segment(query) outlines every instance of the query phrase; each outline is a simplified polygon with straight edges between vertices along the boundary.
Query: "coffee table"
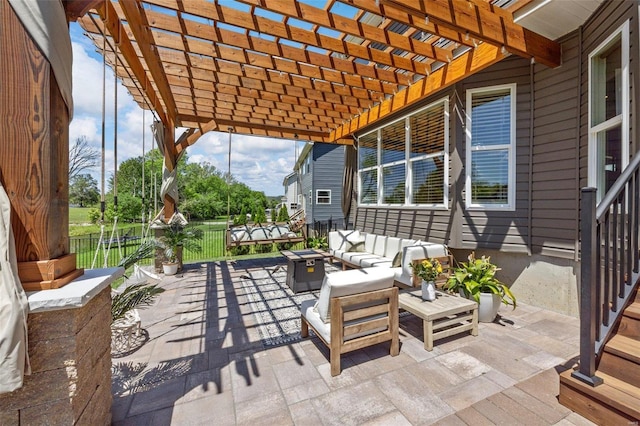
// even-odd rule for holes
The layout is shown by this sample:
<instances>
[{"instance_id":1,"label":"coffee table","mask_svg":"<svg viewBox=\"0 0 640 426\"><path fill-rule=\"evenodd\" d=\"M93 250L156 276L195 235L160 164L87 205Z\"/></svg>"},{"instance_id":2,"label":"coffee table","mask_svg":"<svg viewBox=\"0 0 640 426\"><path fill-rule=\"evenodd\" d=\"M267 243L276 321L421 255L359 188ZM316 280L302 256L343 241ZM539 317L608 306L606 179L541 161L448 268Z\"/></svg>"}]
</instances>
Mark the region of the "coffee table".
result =
<instances>
[{"instance_id":1,"label":"coffee table","mask_svg":"<svg viewBox=\"0 0 640 426\"><path fill-rule=\"evenodd\" d=\"M286 283L294 293L305 291L320 290L325 274L324 259L332 257L329 253L318 249L307 249L305 250L293 251L285 250L280 252L288 260Z\"/></svg>"},{"instance_id":2,"label":"coffee table","mask_svg":"<svg viewBox=\"0 0 640 426\"><path fill-rule=\"evenodd\" d=\"M399 307L423 319L424 348L428 351L432 351L434 340L454 335L469 330L473 336L478 336L478 305L475 301L436 290L436 300L430 302L422 300L420 288L400 291L398 301Z\"/></svg>"}]
</instances>

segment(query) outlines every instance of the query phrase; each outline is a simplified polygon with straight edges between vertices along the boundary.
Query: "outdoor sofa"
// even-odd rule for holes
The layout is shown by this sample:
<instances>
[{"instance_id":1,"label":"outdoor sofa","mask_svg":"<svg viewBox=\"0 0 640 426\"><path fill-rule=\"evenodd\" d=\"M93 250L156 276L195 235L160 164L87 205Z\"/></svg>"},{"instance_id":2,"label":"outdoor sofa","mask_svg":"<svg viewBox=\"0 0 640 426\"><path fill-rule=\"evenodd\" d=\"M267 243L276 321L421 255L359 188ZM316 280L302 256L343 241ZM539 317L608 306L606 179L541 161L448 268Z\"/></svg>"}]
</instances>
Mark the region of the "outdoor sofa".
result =
<instances>
[{"instance_id":1,"label":"outdoor sofa","mask_svg":"<svg viewBox=\"0 0 640 426\"><path fill-rule=\"evenodd\" d=\"M412 287L418 284L414 280L411 267L412 261L429 258L438 258L446 269L452 266L453 260L446 246L442 244L428 242L407 238L394 237L362 232L355 230L338 230L329 232L328 238L329 252L334 260L341 262L344 269L349 268L369 268L374 267L389 268L393 271L395 283L403 287Z\"/></svg>"}]
</instances>

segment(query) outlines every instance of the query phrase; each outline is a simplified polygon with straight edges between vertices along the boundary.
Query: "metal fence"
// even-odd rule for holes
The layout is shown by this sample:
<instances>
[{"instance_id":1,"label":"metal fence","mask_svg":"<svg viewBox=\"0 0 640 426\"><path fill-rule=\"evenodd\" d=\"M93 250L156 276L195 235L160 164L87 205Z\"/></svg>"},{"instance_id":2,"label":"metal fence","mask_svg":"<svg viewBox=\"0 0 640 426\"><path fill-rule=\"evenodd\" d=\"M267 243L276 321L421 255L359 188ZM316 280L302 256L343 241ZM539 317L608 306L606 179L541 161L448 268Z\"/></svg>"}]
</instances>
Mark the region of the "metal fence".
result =
<instances>
[{"instance_id":1,"label":"metal fence","mask_svg":"<svg viewBox=\"0 0 640 426\"><path fill-rule=\"evenodd\" d=\"M98 268L116 266L122 258L134 252L139 246L143 240L141 227L127 228L123 227L112 233L110 229L105 231L102 241L99 233L95 233L79 236L70 237L70 252L76 253L77 267L88 269L94 267ZM275 244L270 248L264 245L256 246L247 246L241 247L228 253L225 246L226 236L226 230L216 223L198 222L191 222L189 226L194 226L203 230L203 240L200 242L203 250L199 253L183 251L183 262L211 261L224 259L227 255L240 256L249 256L289 249L299 250L305 248L305 243L299 243L293 246L279 244ZM155 261L150 258L136 262L141 265L150 265ZM148 238L154 238L152 229Z\"/></svg>"}]
</instances>

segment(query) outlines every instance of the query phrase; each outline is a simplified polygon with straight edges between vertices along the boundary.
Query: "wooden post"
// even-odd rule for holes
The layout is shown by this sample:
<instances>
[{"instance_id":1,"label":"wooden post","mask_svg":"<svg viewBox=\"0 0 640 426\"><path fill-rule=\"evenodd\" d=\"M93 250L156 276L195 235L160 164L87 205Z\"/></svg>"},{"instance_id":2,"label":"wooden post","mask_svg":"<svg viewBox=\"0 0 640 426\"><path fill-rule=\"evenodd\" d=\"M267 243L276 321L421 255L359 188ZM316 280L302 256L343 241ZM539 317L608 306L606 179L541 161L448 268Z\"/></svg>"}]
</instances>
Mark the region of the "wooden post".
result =
<instances>
[{"instance_id":1,"label":"wooden post","mask_svg":"<svg viewBox=\"0 0 640 426\"><path fill-rule=\"evenodd\" d=\"M26 291L61 287L81 275L84 271L76 269L75 254L69 254L68 221L68 175L69 113L63 99L49 63L32 40L6 0L0 0L0 111L0 130L3 141L0 145L0 178L11 202L11 221L15 239L20 278Z\"/></svg>"}]
</instances>

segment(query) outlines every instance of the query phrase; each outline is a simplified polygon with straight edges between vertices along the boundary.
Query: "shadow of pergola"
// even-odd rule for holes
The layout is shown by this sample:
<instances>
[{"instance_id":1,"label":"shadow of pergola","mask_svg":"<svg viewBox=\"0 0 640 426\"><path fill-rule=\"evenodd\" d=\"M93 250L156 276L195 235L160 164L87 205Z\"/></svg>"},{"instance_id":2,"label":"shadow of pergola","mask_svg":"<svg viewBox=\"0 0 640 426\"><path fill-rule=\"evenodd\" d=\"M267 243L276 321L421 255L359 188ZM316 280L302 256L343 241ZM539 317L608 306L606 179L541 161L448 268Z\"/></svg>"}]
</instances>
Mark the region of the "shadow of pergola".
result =
<instances>
[{"instance_id":1,"label":"shadow of pergola","mask_svg":"<svg viewBox=\"0 0 640 426\"><path fill-rule=\"evenodd\" d=\"M257 339L257 325L250 313L251 307L240 282L239 278L257 269L273 271L283 266L281 258L267 258L228 262L215 262L187 265L176 281L168 283L157 305L150 308L155 310L152 322L145 324L141 338L144 344L124 354L123 360L112 363L113 422L125 418L152 417L153 424L170 424L172 407L185 395L195 390L200 393L214 392L218 394L231 391L223 378L222 370L232 364L235 377L240 377L246 386L251 386L262 373L253 354L264 349L261 339ZM136 362L136 350L143 350L145 345L162 345L161 351L156 347L154 353L167 354L167 360ZM154 418L154 411L163 408L162 419ZM289 345L295 359L302 361L294 348ZM171 358L171 354L184 355Z\"/></svg>"}]
</instances>

